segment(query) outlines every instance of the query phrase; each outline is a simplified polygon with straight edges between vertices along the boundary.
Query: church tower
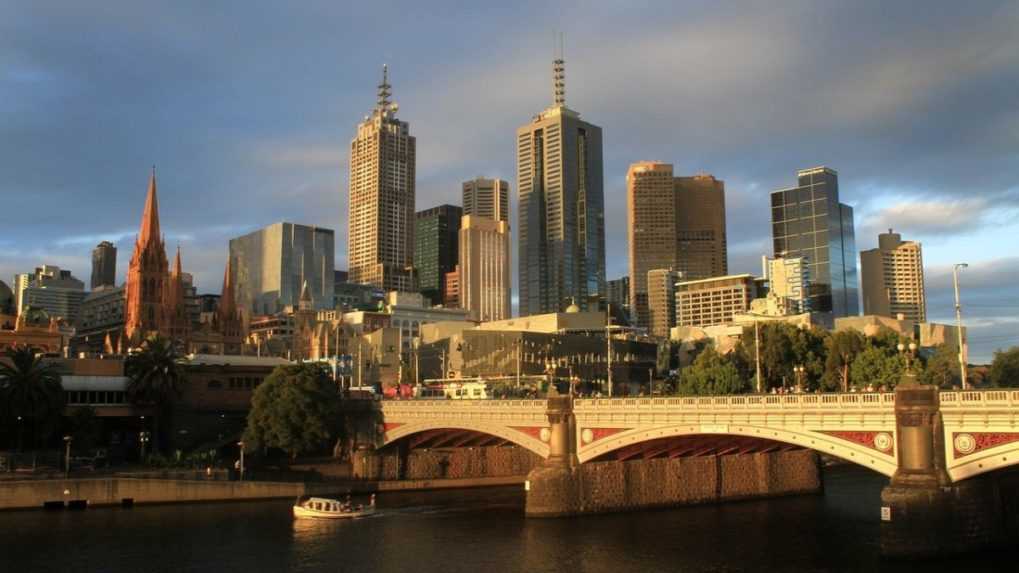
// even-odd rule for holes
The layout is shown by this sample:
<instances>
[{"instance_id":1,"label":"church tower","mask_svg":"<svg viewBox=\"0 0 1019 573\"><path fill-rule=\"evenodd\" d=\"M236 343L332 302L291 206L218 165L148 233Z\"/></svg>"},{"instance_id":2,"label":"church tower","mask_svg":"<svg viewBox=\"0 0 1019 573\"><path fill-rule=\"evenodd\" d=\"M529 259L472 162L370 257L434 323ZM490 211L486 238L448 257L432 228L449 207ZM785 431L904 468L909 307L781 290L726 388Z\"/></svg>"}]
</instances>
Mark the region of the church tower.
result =
<instances>
[{"instance_id":1,"label":"church tower","mask_svg":"<svg viewBox=\"0 0 1019 573\"><path fill-rule=\"evenodd\" d=\"M185 344L190 334L191 326L184 299L184 283L180 250L178 246L173 271L169 274L164 291L163 301L164 327L160 332L174 340Z\"/></svg>"},{"instance_id":2,"label":"church tower","mask_svg":"<svg viewBox=\"0 0 1019 573\"><path fill-rule=\"evenodd\" d=\"M165 285L168 279L168 263L163 240L160 234L155 172L153 168L148 187L148 191L139 231L128 271L126 284L125 323L125 335L130 346L136 346L152 332L166 333L163 298Z\"/></svg>"},{"instance_id":3,"label":"church tower","mask_svg":"<svg viewBox=\"0 0 1019 573\"><path fill-rule=\"evenodd\" d=\"M222 291L217 313L217 326L223 338L224 354L240 354L243 336L242 320L236 304L234 293L234 283L232 267L232 259L228 258L225 271Z\"/></svg>"}]
</instances>

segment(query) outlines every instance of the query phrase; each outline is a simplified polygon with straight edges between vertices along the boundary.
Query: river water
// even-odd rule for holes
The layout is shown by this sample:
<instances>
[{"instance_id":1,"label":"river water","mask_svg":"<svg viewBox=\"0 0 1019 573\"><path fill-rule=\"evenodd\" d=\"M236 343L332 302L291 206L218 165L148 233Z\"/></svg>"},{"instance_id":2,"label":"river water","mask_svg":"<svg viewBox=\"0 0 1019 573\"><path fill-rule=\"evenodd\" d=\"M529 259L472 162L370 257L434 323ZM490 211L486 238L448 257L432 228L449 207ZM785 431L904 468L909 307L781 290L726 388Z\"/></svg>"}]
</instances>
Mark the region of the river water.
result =
<instances>
[{"instance_id":1,"label":"river water","mask_svg":"<svg viewBox=\"0 0 1019 573\"><path fill-rule=\"evenodd\" d=\"M886 479L859 467L827 468L823 495L632 513L549 520L524 519L521 487L380 495L378 515L355 521L293 520L288 501L97 508L76 512L23 511L0 513L0 572L246 572L269 571L447 572L464 571L485 573L563 571L573 573L671 571L708 572L749 571L906 571L923 567L924 573L955 571L1019 571L1015 550L959 559L905 564L879 559L879 493Z\"/></svg>"}]
</instances>

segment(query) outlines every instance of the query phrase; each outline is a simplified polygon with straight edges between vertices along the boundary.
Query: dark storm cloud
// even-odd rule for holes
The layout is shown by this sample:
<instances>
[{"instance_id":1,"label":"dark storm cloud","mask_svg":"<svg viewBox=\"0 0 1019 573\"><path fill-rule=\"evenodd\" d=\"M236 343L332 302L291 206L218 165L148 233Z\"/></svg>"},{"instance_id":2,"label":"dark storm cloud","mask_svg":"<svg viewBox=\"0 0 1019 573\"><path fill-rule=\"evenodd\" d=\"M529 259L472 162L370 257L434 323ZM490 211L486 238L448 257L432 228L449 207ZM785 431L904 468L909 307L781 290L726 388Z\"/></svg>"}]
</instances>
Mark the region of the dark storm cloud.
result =
<instances>
[{"instance_id":1,"label":"dark storm cloud","mask_svg":"<svg viewBox=\"0 0 1019 573\"><path fill-rule=\"evenodd\" d=\"M418 206L458 201L460 180L483 174L515 181L514 130L551 102L550 57L553 29L566 31L567 103L603 129L610 278L626 273L625 172L630 162L652 158L674 163L679 174L707 171L726 181L732 272L756 272L769 247L768 192L795 184L795 170L824 163L839 170L842 198L857 208L857 246L873 247L877 232L891 225L924 242L932 265L972 250L971 260L1003 258L1007 252L987 252L989 223L1005 238L1015 236L1019 161L1019 7L1013 2L833 2L489 4L467 7L441 3L302 3L0 2L0 278L51 261L88 275L88 250L100 238L117 238L123 272L141 209L149 166L157 164L163 225L171 247L178 241L202 291L218 291L227 238L281 219L336 228L338 266L346 256L346 150L359 119L372 108L380 63L389 62L395 97L418 140Z\"/></svg>"}]
</instances>

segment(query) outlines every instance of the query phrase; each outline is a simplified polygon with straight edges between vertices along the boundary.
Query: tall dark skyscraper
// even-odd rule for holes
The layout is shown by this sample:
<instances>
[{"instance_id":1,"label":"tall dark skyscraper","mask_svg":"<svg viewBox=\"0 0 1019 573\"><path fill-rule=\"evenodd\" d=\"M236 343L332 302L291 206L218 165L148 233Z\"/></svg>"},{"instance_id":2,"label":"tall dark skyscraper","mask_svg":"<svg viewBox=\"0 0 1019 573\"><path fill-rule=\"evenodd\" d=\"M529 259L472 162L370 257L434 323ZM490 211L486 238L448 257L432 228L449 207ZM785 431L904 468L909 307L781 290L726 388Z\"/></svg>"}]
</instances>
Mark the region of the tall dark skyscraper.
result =
<instances>
[{"instance_id":1,"label":"tall dark skyscraper","mask_svg":"<svg viewBox=\"0 0 1019 573\"><path fill-rule=\"evenodd\" d=\"M580 119L580 114L565 106L564 64L562 59L555 59L553 69L553 105L535 116L532 121L517 130L517 184L519 196L519 312L521 316L562 311L574 301L582 308L595 307L599 297L605 295L605 238L601 128Z\"/></svg>"},{"instance_id":2,"label":"tall dark skyscraper","mask_svg":"<svg viewBox=\"0 0 1019 573\"><path fill-rule=\"evenodd\" d=\"M436 305L442 303L442 287L445 274L454 270L458 263L459 253L459 235L463 208L446 204L421 211L416 214L414 235L415 239L414 261L418 276L419 290Z\"/></svg>"},{"instance_id":3,"label":"tall dark skyscraper","mask_svg":"<svg viewBox=\"0 0 1019 573\"><path fill-rule=\"evenodd\" d=\"M858 286L853 211L852 207L839 202L837 172L825 166L798 171L798 186L774 191L771 195L774 256L778 258L802 257L806 260L809 276L807 300L808 309L817 312L831 312L834 317L854 316L859 314Z\"/></svg>"},{"instance_id":4,"label":"tall dark skyscraper","mask_svg":"<svg viewBox=\"0 0 1019 573\"><path fill-rule=\"evenodd\" d=\"M91 276L90 289L94 290L102 286L115 286L116 280L116 262L117 250L115 246L108 241L103 241L92 250L92 271Z\"/></svg>"}]
</instances>

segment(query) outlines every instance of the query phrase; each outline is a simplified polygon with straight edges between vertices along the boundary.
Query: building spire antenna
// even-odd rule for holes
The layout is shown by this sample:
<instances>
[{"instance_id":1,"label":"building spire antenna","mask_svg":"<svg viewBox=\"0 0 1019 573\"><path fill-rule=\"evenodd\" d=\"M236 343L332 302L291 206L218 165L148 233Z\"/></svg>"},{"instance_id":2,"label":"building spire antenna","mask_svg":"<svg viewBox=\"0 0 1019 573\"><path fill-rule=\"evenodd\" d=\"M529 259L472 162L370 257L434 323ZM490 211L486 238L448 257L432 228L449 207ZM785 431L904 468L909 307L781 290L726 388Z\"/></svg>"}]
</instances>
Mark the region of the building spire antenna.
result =
<instances>
[{"instance_id":1,"label":"building spire antenna","mask_svg":"<svg viewBox=\"0 0 1019 573\"><path fill-rule=\"evenodd\" d=\"M565 75L564 52L564 37L563 33L559 33L559 45L557 51L555 44L553 47L554 54L553 69L553 86L554 106L557 107L565 106Z\"/></svg>"},{"instance_id":2,"label":"building spire antenna","mask_svg":"<svg viewBox=\"0 0 1019 573\"><path fill-rule=\"evenodd\" d=\"M377 110L381 112L385 112L389 110L391 106L390 97L392 95L391 86L388 81L388 64L383 64L383 72L382 81L378 86Z\"/></svg>"}]
</instances>

